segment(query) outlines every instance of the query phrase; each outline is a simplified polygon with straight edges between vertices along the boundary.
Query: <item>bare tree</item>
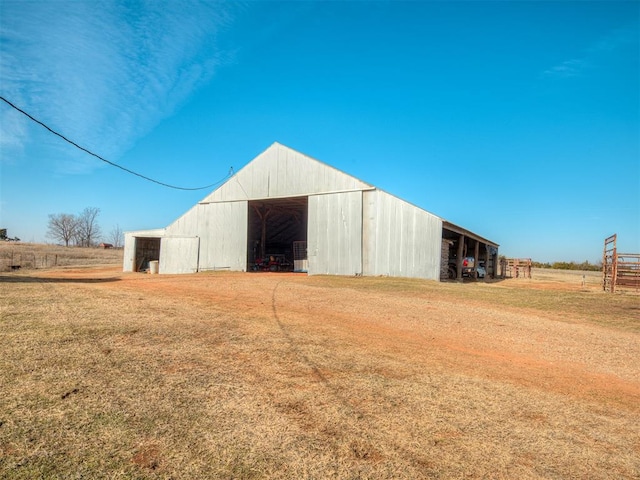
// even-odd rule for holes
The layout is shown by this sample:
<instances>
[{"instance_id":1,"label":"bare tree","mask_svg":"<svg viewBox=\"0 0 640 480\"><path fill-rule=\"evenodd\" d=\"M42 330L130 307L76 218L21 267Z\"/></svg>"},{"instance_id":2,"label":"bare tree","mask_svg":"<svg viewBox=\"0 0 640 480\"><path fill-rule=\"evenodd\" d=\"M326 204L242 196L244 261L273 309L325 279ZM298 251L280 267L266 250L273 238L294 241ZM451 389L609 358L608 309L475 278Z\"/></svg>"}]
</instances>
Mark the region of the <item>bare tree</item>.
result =
<instances>
[{"instance_id":1,"label":"bare tree","mask_svg":"<svg viewBox=\"0 0 640 480\"><path fill-rule=\"evenodd\" d=\"M110 241L115 248L119 248L122 246L123 232L119 225L116 224L112 229L108 237Z\"/></svg>"},{"instance_id":2,"label":"bare tree","mask_svg":"<svg viewBox=\"0 0 640 480\"><path fill-rule=\"evenodd\" d=\"M84 246L84 242L82 233L77 228L73 235L73 241L76 246Z\"/></svg>"},{"instance_id":3,"label":"bare tree","mask_svg":"<svg viewBox=\"0 0 640 480\"><path fill-rule=\"evenodd\" d=\"M77 229L79 245L88 247L92 246L101 234L101 230L97 222L97 218L100 212L100 209L96 207L87 207L82 211L78 217L78 224Z\"/></svg>"},{"instance_id":4,"label":"bare tree","mask_svg":"<svg viewBox=\"0 0 640 480\"><path fill-rule=\"evenodd\" d=\"M71 214L49 214L48 229L47 236L63 243L68 247L70 242L76 235L78 227L78 218Z\"/></svg>"}]
</instances>

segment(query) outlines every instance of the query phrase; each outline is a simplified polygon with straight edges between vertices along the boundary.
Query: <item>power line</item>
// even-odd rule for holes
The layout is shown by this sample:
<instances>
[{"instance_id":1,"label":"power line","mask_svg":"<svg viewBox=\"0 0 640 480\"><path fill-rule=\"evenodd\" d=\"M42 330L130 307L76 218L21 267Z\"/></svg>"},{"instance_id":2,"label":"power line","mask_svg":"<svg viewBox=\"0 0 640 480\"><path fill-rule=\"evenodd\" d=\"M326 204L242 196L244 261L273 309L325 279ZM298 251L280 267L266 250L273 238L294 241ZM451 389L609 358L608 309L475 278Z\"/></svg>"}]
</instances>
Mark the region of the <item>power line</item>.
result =
<instances>
[{"instance_id":1,"label":"power line","mask_svg":"<svg viewBox=\"0 0 640 480\"><path fill-rule=\"evenodd\" d=\"M120 169L126 172L162 186L174 189L192 191L207 189L222 183L233 175L233 167L230 168L229 174L222 179L209 185L199 187L191 188L177 186L165 183L151 178L131 170L118 164L108 160L79 145L61 134L52 129L48 126L28 113L18 107L5 98L0 95L0 99L13 108L27 117L34 122L40 125L53 134L59 137L68 143L85 152L112 166Z\"/></svg>"}]
</instances>

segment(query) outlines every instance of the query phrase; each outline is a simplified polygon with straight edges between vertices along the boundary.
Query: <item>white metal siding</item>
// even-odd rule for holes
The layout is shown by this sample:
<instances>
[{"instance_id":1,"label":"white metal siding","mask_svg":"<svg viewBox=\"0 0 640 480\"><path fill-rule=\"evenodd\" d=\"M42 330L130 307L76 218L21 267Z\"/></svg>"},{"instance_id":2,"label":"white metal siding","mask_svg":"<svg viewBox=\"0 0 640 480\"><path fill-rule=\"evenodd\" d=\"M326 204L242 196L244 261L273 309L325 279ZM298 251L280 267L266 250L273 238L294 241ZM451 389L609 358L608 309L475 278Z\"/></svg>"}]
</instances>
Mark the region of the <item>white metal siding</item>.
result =
<instances>
[{"instance_id":1,"label":"white metal siding","mask_svg":"<svg viewBox=\"0 0 640 480\"><path fill-rule=\"evenodd\" d=\"M377 190L364 192L363 209L363 275L382 275L423 278L428 279L439 279L442 230L442 220L438 217L382 191Z\"/></svg>"},{"instance_id":2,"label":"white metal siding","mask_svg":"<svg viewBox=\"0 0 640 480\"><path fill-rule=\"evenodd\" d=\"M227 202L199 205L198 216L198 233L201 238L200 249L200 270L220 270L245 271L247 262L247 235L248 213L248 201Z\"/></svg>"},{"instance_id":3,"label":"white metal siding","mask_svg":"<svg viewBox=\"0 0 640 480\"><path fill-rule=\"evenodd\" d=\"M167 236L195 236L200 237L199 270L223 270L242 271L246 270L247 254L247 216L248 202L244 201L224 202L196 205L167 228ZM166 271L160 273L170 273Z\"/></svg>"},{"instance_id":4,"label":"white metal siding","mask_svg":"<svg viewBox=\"0 0 640 480\"><path fill-rule=\"evenodd\" d=\"M248 200L310 195L319 193L368 189L373 187L330 166L279 144L275 143L219 188L204 199L201 203L242 200Z\"/></svg>"},{"instance_id":5,"label":"white metal siding","mask_svg":"<svg viewBox=\"0 0 640 480\"><path fill-rule=\"evenodd\" d=\"M201 270L222 269L241 271L246 269L247 247L248 200L308 196L308 270L310 274L365 275L386 275L438 279L441 259L442 219L371 186L334 168L275 142L233 177L178 219L164 231L126 232L123 269L130 272L134 267L135 235L164 237L160 255L160 273L175 273L193 269L193 242L185 246L173 241L164 242L164 238L181 237L200 238L197 268ZM182 247L185 259L180 260ZM165 254L170 256L163 260Z\"/></svg>"},{"instance_id":6,"label":"white metal siding","mask_svg":"<svg viewBox=\"0 0 640 480\"><path fill-rule=\"evenodd\" d=\"M169 237L173 235L180 236L199 236L198 224L199 216L199 212L202 207L202 205L197 204L166 228L166 233Z\"/></svg>"},{"instance_id":7,"label":"white metal siding","mask_svg":"<svg viewBox=\"0 0 640 480\"><path fill-rule=\"evenodd\" d=\"M194 273L198 271L198 262L199 238L195 237L161 237L160 248L159 273L177 274L188 273Z\"/></svg>"},{"instance_id":8,"label":"white metal siding","mask_svg":"<svg viewBox=\"0 0 640 480\"><path fill-rule=\"evenodd\" d=\"M351 275L362 274L362 192L352 192L310 196L308 204L308 273L312 275L317 274Z\"/></svg>"},{"instance_id":9,"label":"white metal siding","mask_svg":"<svg viewBox=\"0 0 640 480\"><path fill-rule=\"evenodd\" d=\"M135 271L134 264L135 266L135 238L132 233L125 233L124 239L123 260L123 272L131 272Z\"/></svg>"}]
</instances>

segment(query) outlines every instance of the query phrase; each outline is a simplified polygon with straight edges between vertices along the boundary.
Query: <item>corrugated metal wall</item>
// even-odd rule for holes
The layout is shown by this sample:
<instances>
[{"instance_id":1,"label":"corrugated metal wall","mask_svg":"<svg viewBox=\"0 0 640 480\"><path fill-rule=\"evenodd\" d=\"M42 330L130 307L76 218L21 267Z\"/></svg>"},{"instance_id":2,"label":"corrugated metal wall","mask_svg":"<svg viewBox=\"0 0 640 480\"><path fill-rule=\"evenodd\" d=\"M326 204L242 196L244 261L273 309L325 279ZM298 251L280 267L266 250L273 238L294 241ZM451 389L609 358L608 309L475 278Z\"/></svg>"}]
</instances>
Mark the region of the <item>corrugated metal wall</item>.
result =
<instances>
[{"instance_id":1,"label":"corrugated metal wall","mask_svg":"<svg viewBox=\"0 0 640 480\"><path fill-rule=\"evenodd\" d=\"M213 203L199 206L198 215L198 233L201 238L200 246L200 259L199 266L200 270L220 270L245 271L247 267L247 241L248 201L230 202Z\"/></svg>"},{"instance_id":2,"label":"corrugated metal wall","mask_svg":"<svg viewBox=\"0 0 640 480\"><path fill-rule=\"evenodd\" d=\"M123 261L123 272L131 272L135 271L135 237L133 232L127 232L124 236Z\"/></svg>"},{"instance_id":3,"label":"corrugated metal wall","mask_svg":"<svg viewBox=\"0 0 640 480\"><path fill-rule=\"evenodd\" d=\"M164 237L199 237L198 269L223 269L243 271L247 268L247 240L248 200L308 196L308 270L310 274L363 275L384 275L439 279L442 232L442 222L440 218L327 165L279 144L275 143L224 184L168 227ZM193 256L190 252L180 263L180 250L184 248L191 252L193 242L187 248L178 241L162 243L161 256L168 255L161 273L175 273L193 268ZM125 271L128 267L129 249L125 241Z\"/></svg>"},{"instance_id":4,"label":"corrugated metal wall","mask_svg":"<svg viewBox=\"0 0 640 480\"><path fill-rule=\"evenodd\" d=\"M200 236L199 270L216 269L245 270L247 263L247 242L248 200L290 197L318 193L347 191L336 196L322 195L323 199L316 199L315 208L310 204L309 209L316 209L316 223L310 221L309 230L316 229L316 254L315 263L310 260L309 273L353 274L362 272L361 234L362 222L362 189L373 188L367 184L334 168L282 145L275 143L246 167L167 228L166 236ZM344 214L348 217L345 224L340 216Z\"/></svg>"},{"instance_id":5,"label":"corrugated metal wall","mask_svg":"<svg viewBox=\"0 0 640 480\"><path fill-rule=\"evenodd\" d=\"M354 190L371 188L371 186L330 166L302 154L282 145L275 143L227 182L204 199L201 203L223 201L248 200L309 195L334 191Z\"/></svg>"},{"instance_id":6,"label":"corrugated metal wall","mask_svg":"<svg viewBox=\"0 0 640 480\"><path fill-rule=\"evenodd\" d=\"M190 273L194 273L198 271L199 237L162 237L160 245L159 273L170 273L175 274Z\"/></svg>"},{"instance_id":7,"label":"corrugated metal wall","mask_svg":"<svg viewBox=\"0 0 640 480\"><path fill-rule=\"evenodd\" d=\"M310 196L308 204L309 211L308 220L308 273L312 275L317 274L351 275L362 274L362 192L352 192Z\"/></svg>"},{"instance_id":8,"label":"corrugated metal wall","mask_svg":"<svg viewBox=\"0 0 640 480\"><path fill-rule=\"evenodd\" d=\"M200 238L200 248L198 270L217 270L221 269L237 271L246 271L247 255L247 224L248 202L244 201L237 202L222 202L196 205L184 215L167 228L166 236L196 236ZM166 269L163 273L177 273ZM163 250L162 255L171 253Z\"/></svg>"},{"instance_id":9,"label":"corrugated metal wall","mask_svg":"<svg viewBox=\"0 0 640 480\"><path fill-rule=\"evenodd\" d=\"M196 204L189 210L169 226L166 229L166 234L170 236L174 235L178 236L182 235L187 236L198 236L199 233L198 228L198 223L199 215L198 213L202 206L200 204Z\"/></svg>"},{"instance_id":10,"label":"corrugated metal wall","mask_svg":"<svg viewBox=\"0 0 640 480\"><path fill-rule=\"evenodd\" d=\"M363 192L363 275L381 275L439 279L442 231L442 219L387 193L377 190Z\"/></svg>"}]
</instances>

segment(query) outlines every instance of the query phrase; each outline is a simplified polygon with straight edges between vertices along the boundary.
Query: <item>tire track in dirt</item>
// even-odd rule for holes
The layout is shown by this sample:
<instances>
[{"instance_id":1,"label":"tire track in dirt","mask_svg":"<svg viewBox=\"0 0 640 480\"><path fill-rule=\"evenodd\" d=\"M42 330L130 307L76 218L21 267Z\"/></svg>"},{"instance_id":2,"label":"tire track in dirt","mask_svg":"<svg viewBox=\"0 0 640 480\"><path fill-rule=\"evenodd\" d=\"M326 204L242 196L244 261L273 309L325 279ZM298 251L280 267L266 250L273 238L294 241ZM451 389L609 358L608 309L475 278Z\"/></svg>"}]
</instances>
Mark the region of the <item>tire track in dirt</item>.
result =
<instances>
[{"instance_id":1,"label":"tire track in dirt","mask_svg":"<svg viewBox=\"0 0 640 480\"><path fill-rule=\"evenodd\" d=\"M276 300L276 292L281 282L277 282L272 291L272 300L271 304L272 308L273 316L281 332L288 342L293 353L297 357L310 369L315 377L324 385L331 390L330 384L327 378L322 373L318 367L308 358L296 344L292 337L278 315Z\"/></svg>"},{"instance_id":2,"label":"tire track in dirt","mask_svg":"<svg viewBox=\"0 0 640 480\"><path fill-rule=\"evenodd\" d=\"M436 443L447 430L456 434L455 428L433 422L439 429L429 429L420 441L421 449L412 451L412 443L399 443L375 405L386 393L381 387L358 404L356 396L358 389L350 389L343 380L359 382L361 376L385 377L402 392L412 392L401 388L421 380L432 372L446 383L454 380L484 386L489 392L500 391L500 384L512 384L519 398L547 398L553 403L585 406L595 412L616 412L623 416L639 409L638 383L598 373L595 362L571 363L574 353L567 341L556 334L571 331L567 326L516 308L509 311L515 322L510 323L502 310L487 301L474 300L472 316L469 301L452 302L451 295L440 298L417 295L396 295L387 291L367 291L323 286L321 279L272 275L192 275L182 277L118 274L118 282L79 282L78 286L89 293L94 289L116 289L156 298L158 311L166 311L178 302L185 315L193 308L223 312L234 317L250 336L241 341L250 346L237 361L248 373L249 385L259 390L277 412L316 441L327 443L335 454L349 448L352 461L384 462L386 458L402 457L406 466L422 473L430 471L440 448ZM332 354L341 355L345 361L351 358L381 359L380 365L363 363L355 370L337 362L328 367L322 361ZM531 343L527 351L519 349L524 335L539 336L543 341ZM272 345L260 343L260 333L267 333L276 353L268 352ZM88 272L74 272L69 277L86 278L96 274ZM606 331L582 325L586 332L607 335ZM322 409L336 411L328 422ZM445 411L439 410L433 415L448 418ZM617 351L612 353L622 359L629 356ZM98 275L107 278L114 273L106 271ZM617 364L612 362L611 371L615 373ZM295 389L301 385L306 389L302 392ZM467 431L466 438L475 434Z\"/></svg>"},{"instance_id":3,"label":"tire track in dirt","mask_svg":"<svg viewBox=\"0 0 640 480\"><path fill-rule=\"evenodd\" d=\"M456 317L463 323L471 320L461 311L469 307L465 301L457 304L440 301L427 302L422 299L395 298L387 293L364 294L358 291L320 288L305 283L306 277L267 275L192 276L188 279L180 277L119 274L119 282L82 284L94 288L122 288L158 294L181 301L186 297L213 304L231 313L251 310L259 314L269 303L272 317L300 360L323 385L330 385L327 376L296 345L282 318L283 311L305 322L304 328L325 332L331 327L331 334L376 351L401 355L410 364L427 366L436 365L469 375L503 381L543 391L550 391L577 398L615 404L634 411L640 410L640 384L615 375L586 370L590 366L547 357L546 344L530 345L526 354L515 352L519 331L512 325L504 324L500 331L486 332L485 335L504 336L504 345L496 344L491 337L480 338L471 330L447 330L442 322L435 328L428 319ZM386 318L392 312L413 311L418 321L399 316L390 320ZM563 339L553 337L553 331L540 331L547 344L555 345ZM275 297L280 287L285 282L296 291ZM87 272L64 272L65 276L83 277ZM521 309L520 317L527 318L533 314L526 309ZM508 314L518 316L518 307L511 307ZM488 302L482 315L491 315L491 308ZM606 334L596 327L584 326L600 334ZM102 275L113 275L113 269L105 269ZM532 318L532 328L535 332L537 319ZM479 300L473 300L472 305L478 304ZM516 342L508 341L511 335Z\"/></svg>"},{"instance_id":4,"label":"tire track in dirt","mask_svg":"<svg viewBox=\"0 0 640 480\"><path fill-rule=\"evenodd\" d=\"M277 302L276 293L282 282L278 281L273 287L271 295L271 303L273 318L289 345L294 356L311 371L313 375L330 395L348 412L346 416L356 420L355 426L347 427L348 421L343 426L342 436L347 436L347 429L356 429L355 436L358 440L351 441L349 447L355 459L376 463L384 460L384 454L373 446L378 443L385 444L402 458L418 470L431 469L433 466L430 461L415 454L404 448L381 433L373 434L369 432L378 432L378 427L373 418L371 418L340 392L322 372L319 366L310 359L296 343L288 328L279 316ZM308 418L303 421L303 426L307 428L311 427L322 434L329 437L339 436L334 427L321 426L322 419ZM303 409L296 409L296 415L312 416L313 412Z\"/></svg>"},{"instance_id":5,"label":"tire track in dirt","mask_svg":"<svg viewBox=\"0 0 640 480\"><path fill-rule=\"evenodd\" d=\"M632 411L640 410L640 385L636 382L626 380L615 375L588 371L585 365L546 359L543 353L533 350L527 354L519 354L505 348L500 349L468 336L468 332L435 330L429 328L428 321L421 325L407 324L398 319L395 323L382 320L376 316L376 306L374 301L366 302L367 295L359 296L350 291L348 300L363 304L358 313L348 308L346 312L339 311L339 300L332 299L332 309L304 311L304 305L298 305L295 311L298 318L306 315L309 328L319 328L313 324L322 314L322 330L327 330L332 324L337 335L348 335L349 341L369 348L373 351L386 352L404 357L408 364L428 367L435 364L469 375L501 381L505 381L528 388L559 393L577 398L616 404ZM452 305L429 305L429 315L451 315ZM302 298L301 292L297 292L295 298ZM311 306L320 303L311 301ZM405 304L401 307L410 310Z\"/></svg>"}]
</instances>

